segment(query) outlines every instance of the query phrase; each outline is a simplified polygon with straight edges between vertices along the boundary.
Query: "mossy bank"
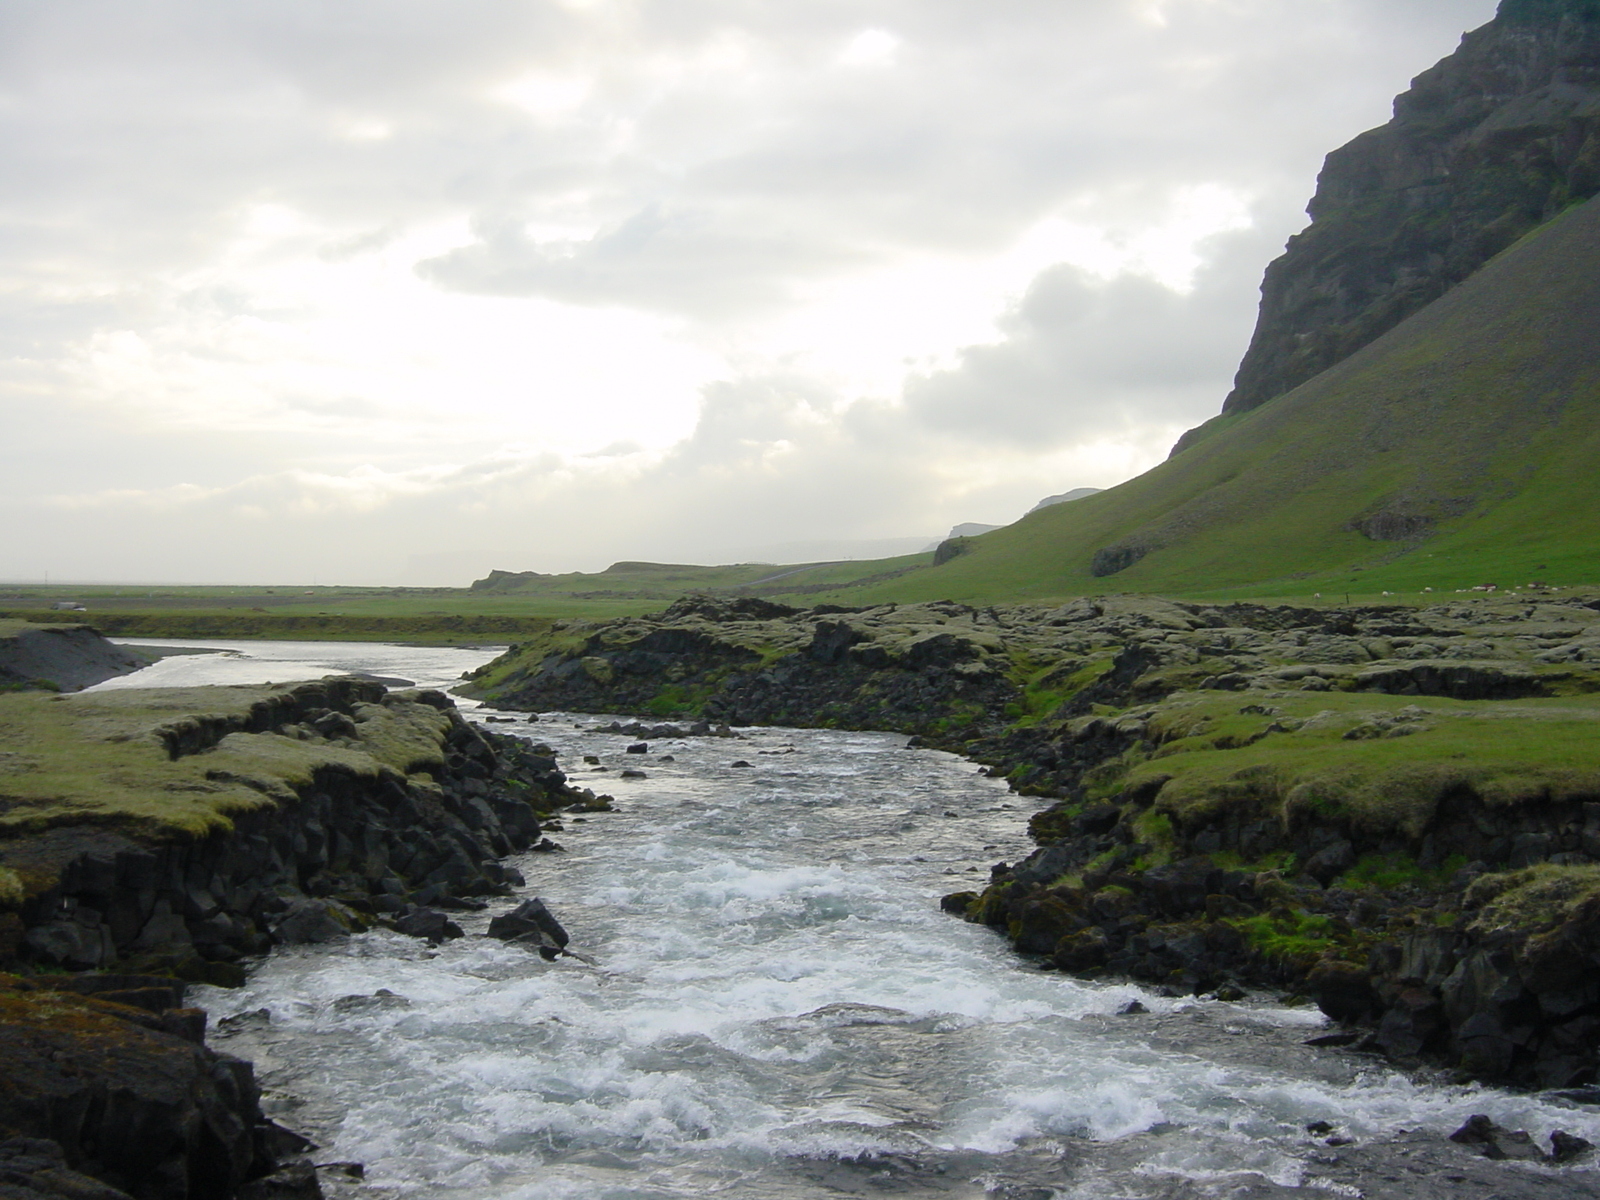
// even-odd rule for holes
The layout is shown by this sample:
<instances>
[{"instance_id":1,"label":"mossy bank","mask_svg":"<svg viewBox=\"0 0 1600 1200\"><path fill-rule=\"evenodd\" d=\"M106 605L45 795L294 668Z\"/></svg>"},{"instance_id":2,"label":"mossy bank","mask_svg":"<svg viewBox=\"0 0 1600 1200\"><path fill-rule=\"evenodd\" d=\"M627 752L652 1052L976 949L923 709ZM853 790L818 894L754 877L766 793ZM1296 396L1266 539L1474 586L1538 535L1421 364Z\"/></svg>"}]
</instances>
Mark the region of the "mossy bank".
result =
<instances>
[{"instance_id":1,"label":"mossy bank","mask_svg":"<svg viewBox=\"0 0 1600 1200\"><path fill-rule=\"evenodd\" d=\"M1333 1016L1369 1027L1373 1046L1401 1059L1441 1058L1478 1077L1559 1087L1595 1081L1600 1012L1600 599L1536 590L1520 597L1455 597L1422 607L1317 608L1180 604L1147 597L1101 597L1063 605L974 608L954 603L799 610L758 600L685 599L655 617L564 623L483 668L467 689L504 707L636 712L733 722L892 729L980 760L1022 792L1055 801L1031 822L1040 850L1021 863L997 865L989 888L945 898L946 909L1002 929L1022 951L1074 973L1124 975L1182 991L1267 987L1312 996Z\"/></svg>"},{"instance_id":2,"label":"mossy bank","mask_svg":"<svg viewBox=\"0 0 1600 1200\"><path fill-rule=\"evenodd\" d=\"M522 877L499 860L517 851L556 847L543 835L563 808L606 808L608 799L570 788L546 747L476 729L437 691L392 692L366 679L333 677L289 685L0 696L0 972L0 1054L0 1131L22 1135L21 1158L92 1177L141 1199L316 1194L303 1165L260 1191L296 1140L262 1118L249 1064L214 1054L201 1045L205 1014L183 1008L183 982L242 983L247 961L281 943L327 941L379 924L431 940L460 934L441 909L482 904L473 898L509 894Z\"/></svg>"}]
</instances>

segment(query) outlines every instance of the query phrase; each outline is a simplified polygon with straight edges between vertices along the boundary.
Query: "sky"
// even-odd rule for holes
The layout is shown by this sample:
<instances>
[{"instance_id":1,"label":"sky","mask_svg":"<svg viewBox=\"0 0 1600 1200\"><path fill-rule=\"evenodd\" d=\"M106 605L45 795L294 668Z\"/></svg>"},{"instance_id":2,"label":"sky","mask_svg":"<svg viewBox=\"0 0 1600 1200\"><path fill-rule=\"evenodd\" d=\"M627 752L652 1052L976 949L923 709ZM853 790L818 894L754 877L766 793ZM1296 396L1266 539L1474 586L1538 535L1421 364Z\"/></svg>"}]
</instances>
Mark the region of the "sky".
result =
<instances>
[{"instance_id":1,"label":"sky","mask_svg":"<svg viewBox=\"0 0 1600 1200\"><path fill-rule=\"evenodd\" d=\"M1262 270L1299 228L1324 154L1389 116L1392 97L1494 13L1494 0L226 0L6 0L0 27L0 581L462 585L490 570L597 570L618 559L688 562L790 561L911 551L960 522L1010 523L1045 495L1121 482L1162 461L1181 432L1217 413L1251 333Z\"/></svg>"}]
</instances>

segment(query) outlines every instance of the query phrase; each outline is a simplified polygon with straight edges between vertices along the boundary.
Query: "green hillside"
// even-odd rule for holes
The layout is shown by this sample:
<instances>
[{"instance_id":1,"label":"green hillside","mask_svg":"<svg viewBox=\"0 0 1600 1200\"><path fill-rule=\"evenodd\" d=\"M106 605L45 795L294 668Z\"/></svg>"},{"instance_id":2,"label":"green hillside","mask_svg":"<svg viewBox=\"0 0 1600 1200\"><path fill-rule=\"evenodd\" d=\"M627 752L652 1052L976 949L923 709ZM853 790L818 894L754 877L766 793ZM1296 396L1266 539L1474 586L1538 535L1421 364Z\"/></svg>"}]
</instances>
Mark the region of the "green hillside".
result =
<instances>
[{"instance_id":1,"label":"green hillside","mask_svg":"<svg viewBox=\"0 0 1600 1200\"><path fill-rule=\"evenodd\" d=\"M1600 205L1590 200L1534 231L1465 282L1351 357L1268 405L1210 422L1188 448L1147 474L1095 496L1031 514L1012 526L967 541L966 552L946 564L849 591L856 600L952 599L981 602L1116 591L1198 595L1449 590L1490 583L1503 587L1537 580L1560 586L1600 581Z\"/></svg>"}]
</instances>

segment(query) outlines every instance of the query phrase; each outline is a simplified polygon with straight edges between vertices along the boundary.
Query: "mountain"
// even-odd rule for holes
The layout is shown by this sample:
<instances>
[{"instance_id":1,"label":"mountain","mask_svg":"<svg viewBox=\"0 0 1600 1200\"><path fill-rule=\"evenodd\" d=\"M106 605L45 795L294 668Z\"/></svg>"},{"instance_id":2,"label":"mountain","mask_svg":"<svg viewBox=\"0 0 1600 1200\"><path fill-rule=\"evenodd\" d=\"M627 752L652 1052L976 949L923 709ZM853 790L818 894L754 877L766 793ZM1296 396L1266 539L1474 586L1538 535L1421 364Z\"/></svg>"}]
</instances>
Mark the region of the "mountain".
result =
<instances>
[{"instance_id":1,"label":"mountain","mask_svg":"<svg viewBox=\"0 0 1600 1200\"><path fill-rule=\"evenodd\" d=\"M1364 347L1282 397L1211 422L1189 447L1138 479L1067 505L1052 506L974 541L943 565L865 590L862 598L984 600L1113 591L1207 592L1248 586L1265 595L1317 590L1454 589L1484 584L1600 582L1600 329L1600 200L1590 200L1532 232L1464 282Z\"/></svg>"},{"instance_id":2,"label":"mountain","mask_svg":"<svg viewBox=\"0 0 1600 1200\"><path fill-rule=\"evenodd\" d=\"M1418 77L1395 102L1393 121L1361 135L1328 156L1308 211L1313 221L1265 271L1259 323L1222 412L1234 416L1270 401L1344 359L1463 280L1517 239L1574 203L1600 192L1600 0L1504 0L1493 22L1465 36L1458 51Z\"/></svg>"},{"instance_id":3,"label":"mountain","mask_svg":"<svg viewBox=\"0 0 1600 1200\"><path fill-rule=\"evenodd\" d=\"M949 547L937 566L860 590L860 598L993 600L1110 591L1294 593L1461 588L1492 584L1600 582L1600 387L1600 199L1586 199L1600 190L1600 0L1504 0L1496 17L1397 98L1394 120L1330 154L1310 209L1313 222L1266 271L1258 328L1221 415L1185 436L1166 463L1132 481L1073 503L1035 510L1013 526Z\"/></svg>"}]
</instances>

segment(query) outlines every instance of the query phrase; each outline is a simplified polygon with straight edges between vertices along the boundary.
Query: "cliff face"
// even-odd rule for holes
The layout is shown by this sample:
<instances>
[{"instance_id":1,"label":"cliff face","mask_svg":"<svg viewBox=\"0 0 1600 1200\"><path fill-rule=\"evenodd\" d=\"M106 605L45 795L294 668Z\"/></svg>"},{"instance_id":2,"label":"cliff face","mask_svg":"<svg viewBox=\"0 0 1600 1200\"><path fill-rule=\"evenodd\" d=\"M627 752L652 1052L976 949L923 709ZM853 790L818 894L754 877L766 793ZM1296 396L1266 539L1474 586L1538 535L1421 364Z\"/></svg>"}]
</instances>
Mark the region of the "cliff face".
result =
<instances>
[{"instance_id":1,"label":"cliff face","mask_svg":"<svg viewBox=\"0 0 1600 1200\"><path fill-rule=\"evenodd\" d=\"M1600 4L1595 0L1504 0L1494 21L1465 36L1458 51L1418 77L1395 103L1393 120L1329 154L1308 211L1313 221L1266 270L1258 325L1223 413L1240 414L1285 393L1361 348L1454 286L1526 232L1600 189Z\"/></svg>"}]
</instances>

